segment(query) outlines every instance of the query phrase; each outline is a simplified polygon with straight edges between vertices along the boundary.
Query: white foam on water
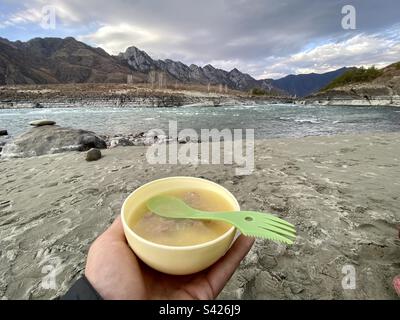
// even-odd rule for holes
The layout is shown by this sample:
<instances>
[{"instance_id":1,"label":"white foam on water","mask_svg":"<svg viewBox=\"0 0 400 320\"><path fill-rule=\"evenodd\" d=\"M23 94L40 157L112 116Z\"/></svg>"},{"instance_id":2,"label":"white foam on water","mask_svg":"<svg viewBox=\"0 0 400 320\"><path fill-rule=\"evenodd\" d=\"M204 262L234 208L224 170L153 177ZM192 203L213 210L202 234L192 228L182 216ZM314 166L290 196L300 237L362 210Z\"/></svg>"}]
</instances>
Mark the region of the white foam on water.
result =
<instances>
[{"instance_id":1,"label":"white foam on water","mask_svg":"<svg viewBox=\"0 0 400 320\"><path fill-rule=\"evenodd\" d=\"M296 119L293 121L300 123L306 123L317 124L321 123L321 121L317 119L306 118L304 119Z\"/></svg>"}]
</instances>

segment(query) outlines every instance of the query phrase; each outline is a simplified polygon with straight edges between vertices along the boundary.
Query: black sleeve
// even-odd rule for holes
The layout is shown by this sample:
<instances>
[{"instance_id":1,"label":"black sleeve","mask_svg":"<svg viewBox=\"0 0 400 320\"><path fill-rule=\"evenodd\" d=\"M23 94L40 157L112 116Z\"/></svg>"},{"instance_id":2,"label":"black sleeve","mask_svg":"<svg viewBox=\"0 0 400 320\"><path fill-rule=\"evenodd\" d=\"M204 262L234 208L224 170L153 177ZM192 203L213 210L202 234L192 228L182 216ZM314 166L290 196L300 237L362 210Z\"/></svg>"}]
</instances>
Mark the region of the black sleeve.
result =
<instances>
[{"instance_id":1,"label":"black sleeve","mask_svg":"<svg viewBox=\"0 0 400 320\"><path fill-rule=\"evenodd\" d=\"M101 296L98 293L93 287L85 276L83 275L82 277L77 280L64 296L59 297L60 300L103 300Z\"/></svg>"}]
</instances>

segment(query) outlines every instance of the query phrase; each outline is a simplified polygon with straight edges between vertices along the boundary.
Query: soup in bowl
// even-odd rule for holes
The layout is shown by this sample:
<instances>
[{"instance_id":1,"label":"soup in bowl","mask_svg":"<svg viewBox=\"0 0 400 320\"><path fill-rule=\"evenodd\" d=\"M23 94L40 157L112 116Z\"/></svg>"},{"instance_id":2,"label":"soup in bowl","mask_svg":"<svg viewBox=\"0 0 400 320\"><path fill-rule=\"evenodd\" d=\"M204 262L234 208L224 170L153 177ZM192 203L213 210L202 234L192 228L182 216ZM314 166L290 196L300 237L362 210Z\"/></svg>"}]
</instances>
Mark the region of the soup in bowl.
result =
<instances>
[{"instance_id":1,"label":"soup in bowl","mask_svg":"<svg viewBox=\"0 0 400 320\"><path fill-rule=\"evenodd\" d=\"M194 208L206 211L239 211L240 207L234 196L225 188L213 182L204 179L189 177L171 177L152 181L142 186L129 195L122 206L121 214L125 235L131 248L140 259L152 268L165 273L176 275L191 274L205 269L214 263L226 253L233 241L236 230L233 226L221 221L211 220L170 219L159 216L147 210L146 202L154 196L162 194L178 197Z\"/></svg>"}]
</instances>

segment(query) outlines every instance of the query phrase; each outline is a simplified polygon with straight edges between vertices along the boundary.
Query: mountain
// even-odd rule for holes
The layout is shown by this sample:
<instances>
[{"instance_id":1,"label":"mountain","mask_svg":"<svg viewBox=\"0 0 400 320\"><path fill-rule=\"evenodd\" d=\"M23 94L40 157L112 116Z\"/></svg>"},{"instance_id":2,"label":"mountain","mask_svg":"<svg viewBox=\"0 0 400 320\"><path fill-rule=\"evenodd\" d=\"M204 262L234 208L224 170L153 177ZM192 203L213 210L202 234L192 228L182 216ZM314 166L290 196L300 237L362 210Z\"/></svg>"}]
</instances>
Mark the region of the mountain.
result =
<instances>
[{"instance_id":1,"label":"mountain","mask_svg":"<svg viewBox=\"0 0 400 320\"><path fill-rule=\"evenodd\" d=\"M126 81L126 75L131 72L129 66L121 64L119 60L108 54L101 48L93 48L72 38L67 38L63 39L57 38L36 38L26 42L12 42L5 39L0 39L0 84L42 84L53 83L114 82L122 82ZM147 78L144 75L136 74L138 80Z\"/></svg>"},{"instance_id":2,"label":"mountain","mask_svg":"<svg viewBox=\"0 0 400 320\"><path fill-rule=\"evenodd\" d=\"M189 67L181 62L168 59L164 60L153 60L147 53L133 46L126 49L125 53L120 53L118 57L122 63L127 63L134 71L139 72L150 73L151 71L164 72L168 80L177 81L183 83L187 83L207 85L223 85L233 89L245 91L255 88L260 88L269 92L276 90L269 82L261 81L255 79L249 75L241 72L235 68L229 72L221 69L216 68L209 64L203 67L192 64Z\"/></svg>"},{"instance_id":3,"label":"mountain","mask_svg":"<svg viewBox=\"0 0 400 320\"><path fill-rule=\"evenodd\" d=\"M345 67L340 69L333 71L321 74L311 73L312 74L289 75L283 78L276 80L272 80L272 85L275 87L285 91L292 95L292 96L303 97L307 96L313 93L317 92L326 86L335 79L343 74L350 69Z\"/></svg>"},{"instance_id":4,"label":"mountain","mask_svg":"<svg viewBox=\"0 0 400 320\"><path fill-rule=\"evenodd\" d=\"M6 39L0 38L0 85L9 84L88 83L126 83L128 80L133 83L141 83L145 82L166 84L170 83L212 85L220 85L235 90L248 91L256 88L268 93L276 95L290 95L304 96L318 91L348 69L344 68L324 74L292 75L276 80L269 79L257 80L248 74L242 72L235 68L229 71L216 68L209 64L203 67L192 64L189 66L181 62L168 59L164 60L154 60L145 52L133 46L116 56L110 55L101 48L95 48L69 37L64 39L58 38L36 38L26 42L17 41L13 42Z\"/></svg>"},{"instance_id":5,"label":"mountain","mask_svg":"<svg viewBox=\"0 0 400 320\"><path fill-rule=\"evenodd\" d=\"M164 60L154 60L145 52L133 46L117 56L110 55L100 48L94 48L76 40L72 36L64 39L58 38L36 38L26 42L17 41L13 42L6 39L0 38L0 85L9 84L42 84L65 83L126 83L129 74L133 83L159 81L169 82L186 84L219 85L233 89L245 91L255 88L260 88L268 92L283 94L267 81L259 81L250 76L235 69L227 71L208 65L201 67L193 64L188 66L181 62L168 59Z\"/></svg>"}]
</instances>

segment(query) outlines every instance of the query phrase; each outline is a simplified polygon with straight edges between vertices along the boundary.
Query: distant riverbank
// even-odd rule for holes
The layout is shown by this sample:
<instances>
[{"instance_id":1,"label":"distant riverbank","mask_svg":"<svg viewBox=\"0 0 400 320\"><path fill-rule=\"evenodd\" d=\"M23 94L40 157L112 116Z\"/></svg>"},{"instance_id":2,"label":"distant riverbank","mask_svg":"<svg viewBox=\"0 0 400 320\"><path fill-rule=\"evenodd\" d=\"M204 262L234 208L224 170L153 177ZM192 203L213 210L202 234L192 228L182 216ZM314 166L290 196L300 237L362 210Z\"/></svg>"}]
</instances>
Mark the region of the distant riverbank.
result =
<instances>
[{"instance_id":1,"label":"distant riverbank","mask_svg":"<svg viewBox=\"0 0 400 320\"><path fill-rule=\"evenodd\" d=\"M307 99L301 100L296 101L297 104L304 105L334 106L365 106L394 107L400 107L400 96L387 96L361 97L325 97L311 97Z\"/></svg>"},{"instance_id":2,"label":"distant riverbank","mask_svg":"<svg viewBox=\"0 0 400 320\"><path fill-rule=\"evenodd\" d=\"M188 106L205 107L237 106L256 105L287 104L291 105L338 106L379 106L400 107L400 95L376 95L356 93L351 91L344 91L324 93L320 93L304 98L297 98L282 96L259 96L236 90L221 90L216 87L209 88L202 86L190 86L163 88L152 87L148 85L106 84L66 84L64 85L18 85L0 86L0 109L30 109L53 108L107 107L122 108L137 107L141 108L148 107L184 107Z\"/></svg>"},{"instance_id":3,"label":"distant riverbank","mask_svg":"<svg viewBox=\"0 0 400 320\"><path fill-rule=\"evenodd\" d=\"M0 109L19 108L43 108L66 107L85 107L94 106L99 107L103 106L120 107L175 107L191 105L206 106L237 105L273 103L292 103L293 99L281 96L252 96L245 92L230 90L219 90L215 88L207 90L202 87L188 86L184 88L153 88L147 85L140 86L121 84L67 84L65 85L37 85L15 86L6 86L0 87Z\"/></svg>"}]
</instances>

